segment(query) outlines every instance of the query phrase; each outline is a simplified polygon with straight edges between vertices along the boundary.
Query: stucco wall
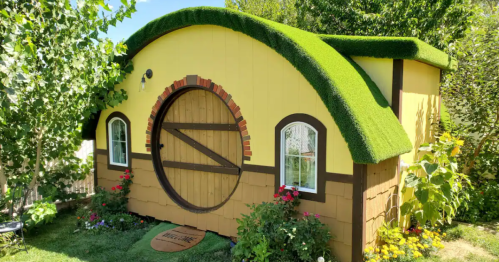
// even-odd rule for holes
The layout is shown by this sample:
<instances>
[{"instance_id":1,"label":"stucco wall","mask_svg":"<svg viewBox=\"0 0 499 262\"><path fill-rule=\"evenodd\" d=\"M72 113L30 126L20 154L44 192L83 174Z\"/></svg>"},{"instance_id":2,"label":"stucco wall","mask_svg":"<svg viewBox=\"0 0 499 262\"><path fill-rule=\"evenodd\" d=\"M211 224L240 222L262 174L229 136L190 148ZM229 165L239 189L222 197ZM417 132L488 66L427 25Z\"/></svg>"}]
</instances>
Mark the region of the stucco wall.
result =
<instances>
[{"instance_id":1,"label":"stucco wall","mask_svg":"<svg viewBox=\"0 0 499 262\"><path fill-rule=\"evenodd\" d=\"M369 76L376 84L378 88L379 88L383 95L390 105L392 104L392 92L393 70L393 59L386 59L367 57L360 57L356 56L351 58L369 75Z\"/></svg>"},{"instance_id":2,"label":"stucco wall","mask_svg":"<svg viewBox=\"0 0 499 262\"><path fill-rule=\"evenodd\" d=\"M197 75L212 80L223 87L240 107L251 135L253 156L247 164L274 166L274 153L271 147L274 143L274 128L278 122L288 115L296 113L306 113L320 120L327 128L327 158L326 171L351 175L353 171L353 162L347 146L330 114L315 90L307 81L287 60L265 45L243 34L218 26L204 25L202 26L192 26L172 32L154 41L138 53L133 59L135 69L124 82L115 88L127 90L129 99L119 106L102 111L97 130L97 149L106 149L105 130L105 120L110 113L118 110L129 117L132 127L132 152L147 153L144 133L151 109L164 88L187 75ZM147 79L145 91L139 92L140 82L143 74L150 68L154 73L153 79Z\"/></svg>"}]
</instances>

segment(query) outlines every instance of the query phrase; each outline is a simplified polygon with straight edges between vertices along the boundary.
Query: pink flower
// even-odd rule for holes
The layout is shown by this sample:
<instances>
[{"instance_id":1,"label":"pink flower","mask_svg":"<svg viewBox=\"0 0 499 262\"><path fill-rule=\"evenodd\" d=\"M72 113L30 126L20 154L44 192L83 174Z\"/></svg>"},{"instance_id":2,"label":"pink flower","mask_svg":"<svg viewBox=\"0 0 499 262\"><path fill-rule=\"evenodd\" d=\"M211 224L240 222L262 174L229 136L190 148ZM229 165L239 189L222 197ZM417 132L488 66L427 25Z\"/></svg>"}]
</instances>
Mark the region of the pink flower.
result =
<instances>
[{"instance_id":1,"label":"pink flower","mask_svg":"<svg viewBox=\"0 0 499 262\"><path fill-rule=\"evenodd\" d=\"M106 206L105 202L104 204L103 202L102 206Z\"/></svg>"},{"instance_id":2,"label":"pink flower","mask_svg":"<svg viewBox=\"0 0 499 262\"><path fill-rule=\"evenodd\" d=\"M131 172L127 169L126 168L125 173L129 173Z\"/></svg>"},{"instance_id":3,"label":"pink flower","mask_svg":"<svg viewBox=\"0 0 499 262\"><path fill-rule=\"evenodd\" d=\"M282 198L284 201L288 201L288 197L286 196L282 196Z\"/></svg>"},{"instance_id":4,"label":"pink flower","mask_svg":"<svg viewBox=\"0 0 499 262\"><path fill-rule=\"evenodd\" d=\"M274 198L278 198L279 196L280 195L276 193L275 195L274 193Z\"/></svg>"},{"instance_id":5,"label":"pink flower","mask_svg":"<svg viewBox=\"0 0 499 262\"><path fill-rule=\"evenodd\" d=\"M126 175L125 178L126 180L130 179L130 175Z\"/></svg>"},{"instance_id":6,"label":"pink flower","mask_svg":"<svg viewBox=\"0 0 499 262\"><path fill-rule=\"evenodd\" d=\"M281 188L279 188L278 192L281 193L285 190Z\"/></svg>"},{"instance_id":7,"label":"pink flower","mask_svg":"<svg viewBox=\"0 0 499 262\"><path fill-rule=\"evenodd\" d=\"M304 212L303 215L307 217L311 215L310 214L309 212Z\"/></svg>"},{"instance_id":8,"label":"pink flower","mask_svg":"<svg viewBox=\"0 0 499 262\"><path fill-rule=\"evenodd\" d=\"M288 201L292 201L295 199L291 196L288 196Z\"/></svg>"},{"instance_id":9,"label":"pink flower","mask_svg":"<svg viewBox=\"0 0 499 262\"><path fill-rule=\"evenodd\" d=\"M299 192L298 191L294 191L293 194L295 197L299 195Z\"/></svg>"},{"instance_id":10,"label":"pink flower","mask_svg":"<svg viewBox=\"0 0 499 262\"><path fill-rule=\"evenodd\" d=\"M292 194L288 191L286 195L289 196Z\"/></svg>"},{"instance_id":11,"label":"pink flower","mask_svg":"<svg viewBox=\"0 0 499 262\"><path fill-rule=\"evenodd\" d=\"M120 178L121 180L123 177L123 175L121 175Z\"/></svg>"},{"instance_id":12,"label":"pink flower","mask_svg":"<svg viewBox=\"0 0 499 262\"><path fill-rule=\"evenodd\" d=\"M318 218L321 216L319 214L315 214L315 217Z\"/></svg>"},{"instance_id":13,"label":"pink flower","mask_svg":"<svg viewBox=\"0 0 499 262\"><path fill-rule=\"evenodd\" d=\"M123 188L122 186L118 185L115 187L120 190Z\"/></svg>"}]
</instances>

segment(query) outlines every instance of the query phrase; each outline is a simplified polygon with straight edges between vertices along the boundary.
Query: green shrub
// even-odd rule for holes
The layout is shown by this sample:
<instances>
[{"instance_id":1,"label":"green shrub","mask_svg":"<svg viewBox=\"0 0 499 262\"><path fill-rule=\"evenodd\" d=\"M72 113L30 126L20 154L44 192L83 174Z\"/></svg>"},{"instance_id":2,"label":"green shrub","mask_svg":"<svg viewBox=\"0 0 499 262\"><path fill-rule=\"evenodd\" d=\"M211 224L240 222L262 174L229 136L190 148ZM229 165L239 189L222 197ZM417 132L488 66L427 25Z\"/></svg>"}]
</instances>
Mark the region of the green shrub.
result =
<instances>
[{"instance_id":1,"label":"green shrub","mask_svg":"<svg viewBox=\"0 0 499 262\"><path fill-rule=\"evenodd\" d=\"M96 187L96 193L92 196L90 208L92 210L99 215L102 216L106 214L111 214L127 212L127 208L128 198L125 196L128 195L130 191L130 185L133 184L132 180L134 176L132 172L128 170L126 170L123 175L120 175L120 184L116 185L117 186L111 188L112 191L107 191L102 187Z\"/></svg>"},{"instance_id":2,"label":"green shrub","mask_svg":"<svg viewBox=\"0 0 499 262\"><path fill-rule=\"evenodd\" d=\"M332 238L326 226L320 222L318 213L314 215L307 212L304 213L301 219L296 218L296 208L299 204L299 193L295 190L284 193L284 187L280 187L279 194L274 195L276 202L249 206L252 211L249 215L243 215L243 219L236 219L239 225L238 230L238 244L233 248L234 261L273 261L317 261L319 257L323 257L327 261L331 261L332 257L328 243Z\"/></svg>"},{"instance_id":3,"label":"green shrub","mask_svg":"<svg viewBox=\"0 0 499 262\"><path fill-rule=\"evenodd\" d=\"M34 202L32 206L23 216L22 220L24 221L26 228L30 229L40 225L45 224L51 223L56 216L57 212L56 206L54 203L43 200L39 200Z\"/></svg>"},{"instance_id":4,"label":"green shrub","mask_svg":"<svg viewBox=\"0 0 499 262\"><path fill-rule=\"evenodd\" d=\"M470 196L470 200L468 202L468 208L460 207L457 214L456 219L461 221L470 222L474 223L479 221L482 222L486 222L494 220L499 218L499 186L497 182L493 180L480 185L474 189L468 188L467 190Z\"/></svg>"}]
</instances>

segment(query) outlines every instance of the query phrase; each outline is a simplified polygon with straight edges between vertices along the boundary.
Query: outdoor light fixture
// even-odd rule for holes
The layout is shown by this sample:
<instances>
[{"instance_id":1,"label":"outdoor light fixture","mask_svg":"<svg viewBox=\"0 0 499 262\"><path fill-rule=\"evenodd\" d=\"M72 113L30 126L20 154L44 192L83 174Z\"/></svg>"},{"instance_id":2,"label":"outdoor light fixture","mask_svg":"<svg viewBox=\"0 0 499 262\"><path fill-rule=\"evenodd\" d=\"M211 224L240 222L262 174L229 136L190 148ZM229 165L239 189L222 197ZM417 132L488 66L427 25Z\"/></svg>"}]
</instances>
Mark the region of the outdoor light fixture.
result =
<instances>
[{"instance_id":1,"label":"outdoor light fixture","mask_svg":"<svg viewBox=\"0 0 499 262\"><path fill-rule=\"evenodd\" d=\"M142 90L144 90L146 81L145 78L146 76L149 79L151 79L153 75L153 73L151 69L148 69L145 74L144 74L142 78L141 83Z\"/></svg>"}]
</instances>

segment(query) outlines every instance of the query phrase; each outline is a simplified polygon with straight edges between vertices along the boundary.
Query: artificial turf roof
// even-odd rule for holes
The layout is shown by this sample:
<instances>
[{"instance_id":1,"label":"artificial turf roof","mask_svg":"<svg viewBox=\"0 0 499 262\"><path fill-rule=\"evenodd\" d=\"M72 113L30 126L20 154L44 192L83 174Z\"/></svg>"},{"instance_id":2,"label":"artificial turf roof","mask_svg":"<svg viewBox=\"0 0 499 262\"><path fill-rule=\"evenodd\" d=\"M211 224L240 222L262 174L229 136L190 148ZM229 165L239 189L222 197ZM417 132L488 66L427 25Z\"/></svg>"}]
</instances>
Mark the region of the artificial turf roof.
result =
<instances>
[{"instance_id":1,"label":"artificial turf roof","mask_svg":"<svg viewBox=\"0 0 499 262\"><path fill-rule=\"evenodd\" d=\"M225 27L245 34L265 44L283 56L307 79L317 92L328 109L347 143L355 163L375 163L411 151L412 145L407 135L392 111L388 103L376 85L363 70L353 60L340 54L391 58L398 59L416 59L446 69L452 68L447 55L414 38L385 38L381 37L365 38L318 35L251 15L229 9L208 7L196 7L177 11L154 20L133 34L126 42L128 49L128 59L130 59L149 43L174 30L193 25L215 25Z\"/></svg>"}]
</instances>

